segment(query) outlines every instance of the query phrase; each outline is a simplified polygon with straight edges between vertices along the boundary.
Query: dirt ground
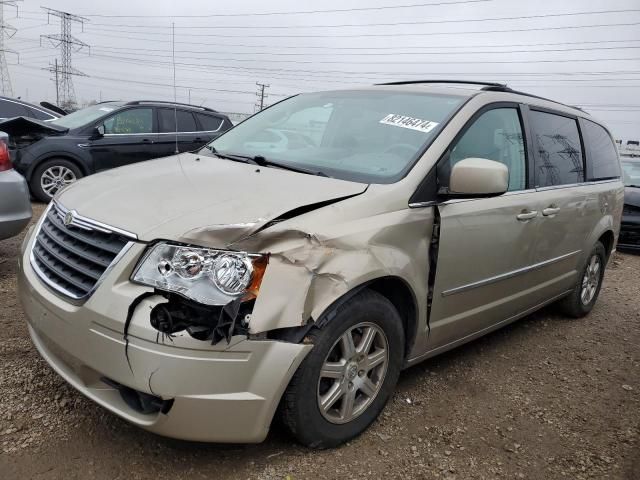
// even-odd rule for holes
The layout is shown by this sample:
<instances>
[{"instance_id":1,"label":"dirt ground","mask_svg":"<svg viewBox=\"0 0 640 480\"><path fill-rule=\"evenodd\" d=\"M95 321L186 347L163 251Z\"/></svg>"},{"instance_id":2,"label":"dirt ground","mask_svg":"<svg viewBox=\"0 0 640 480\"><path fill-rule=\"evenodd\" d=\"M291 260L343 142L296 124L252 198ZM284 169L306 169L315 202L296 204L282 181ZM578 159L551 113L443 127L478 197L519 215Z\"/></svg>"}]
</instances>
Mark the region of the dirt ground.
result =
<instances>
[{"instance_id":1,"label":"dirt ground","mask_svg":"<svg viewBox=\"0 0 640 480\"><path fill-rule=\"evenodd\" d=\"M640 256L616 254L608 269L600 299L589 317L578 321L561 317L549 307L493 334L403 372L396 393L379 420L365 434L341 448L328 451L311 451L294 443L281 426L274 425L268 439L261 445L221 445L190 443L158 437L130 425L87 400L59 378L37 354L28 337L24 316L16 296L16 259L23 236L0 242L0 479L207 479L330 479L334 478L561 479L640 479ZM43 207L35 204L36 217Z\"/></svg>"}]
</instances>

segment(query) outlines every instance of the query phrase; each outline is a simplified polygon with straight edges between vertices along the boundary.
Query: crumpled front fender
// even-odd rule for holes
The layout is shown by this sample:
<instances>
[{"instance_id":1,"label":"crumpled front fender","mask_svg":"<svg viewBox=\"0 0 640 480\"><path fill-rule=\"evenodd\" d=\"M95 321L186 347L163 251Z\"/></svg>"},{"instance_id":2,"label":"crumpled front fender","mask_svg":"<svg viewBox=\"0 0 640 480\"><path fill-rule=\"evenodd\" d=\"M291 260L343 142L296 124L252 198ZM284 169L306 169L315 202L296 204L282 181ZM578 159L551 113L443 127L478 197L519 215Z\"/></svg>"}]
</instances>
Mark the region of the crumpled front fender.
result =
<instances>
[{"instance_id":1,"label":"crumpled front fender","mask_svg":"<svg viewBox=\"0 0 640 480\"><path fill-rule=\"evenodd\" d=\"M324 228L322 234L315 233L309 225L302 222L283 222L233 244L232 248L255 252L269 252L270 259L250 321L250 333L254 334L280 328L299 327L318 320L324 311L338 299L360 285L380 277L398 277L404 280L414 292L421 313L425 309L428 274L428 252L433 224L432 209L412 209L408 208L335 224Z\"/></svg>"}]
</instances>

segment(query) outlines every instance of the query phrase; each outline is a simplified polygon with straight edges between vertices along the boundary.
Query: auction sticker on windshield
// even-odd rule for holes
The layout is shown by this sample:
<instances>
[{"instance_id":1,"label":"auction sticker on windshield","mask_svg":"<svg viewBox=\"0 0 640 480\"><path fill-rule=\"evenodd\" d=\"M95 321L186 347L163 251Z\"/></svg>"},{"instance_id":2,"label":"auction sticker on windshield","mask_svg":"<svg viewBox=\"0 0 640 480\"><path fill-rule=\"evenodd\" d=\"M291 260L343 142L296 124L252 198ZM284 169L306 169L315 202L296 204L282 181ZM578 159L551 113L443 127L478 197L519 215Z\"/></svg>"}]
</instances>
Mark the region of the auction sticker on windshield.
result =
<instances>
[{"instance_id":1,"label":"auction sticker on windshield","mask_svg":"<svg viewBox=\"0 0 640 480\"><path fill-rule=\"evenodd\" d=\"M415 130L427 133L434 129L438 124L437 122L396 114L389 114L378 123Z\"/></svg>"}]
</instances>

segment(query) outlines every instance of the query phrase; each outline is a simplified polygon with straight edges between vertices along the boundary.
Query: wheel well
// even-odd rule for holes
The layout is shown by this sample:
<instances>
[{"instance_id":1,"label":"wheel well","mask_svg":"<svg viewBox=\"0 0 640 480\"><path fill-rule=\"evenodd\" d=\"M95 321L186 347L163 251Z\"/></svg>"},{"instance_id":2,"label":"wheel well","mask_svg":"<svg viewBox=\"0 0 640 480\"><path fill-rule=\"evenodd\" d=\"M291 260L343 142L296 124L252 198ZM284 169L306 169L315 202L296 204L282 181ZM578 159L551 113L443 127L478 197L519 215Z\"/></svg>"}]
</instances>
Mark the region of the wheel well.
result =
<instances>
[{"instance_id":1,"label":"wheel well","mask_svg":"<svg viewBox=\"0 0 640 480\"><path fill-rule=\"evenodd\" d=\"M614 240L614 235L612 231L611 230L607 230L607 231L603 233L599 239L599 240L603 245L605 248L606 253L608 258L613 248Z\"/></svg>"},{"instance_id":2,"label":"wheel well","mask_svg":"<svg viewBox=\"0 0 640 480\"><path fill-rule=\"evenodd\" d=\"M416 335L417 323L417 309L415 297L412 291L405 281L397 277L383 277L372 281L365 286L386 297L395 307L402 318L405 335L405 357L409 354L413 345Z\"/></svg>"},{"instance_id":3,"label":"wheel well","mask_svg":"<svg viewBox=\"0 0 640 480\"><path fill-rule=\"evenodd\" d=\"M28 176L28 180L30 181L36 169L42 165L45 162L56 159L60 159L68 161L74 164L82 173L85 176L89 174L88 169L83 163L72 157L67 156L63 154L61 155L56 155L43 158L34 163L30 169Z\"/></svg>"}]
</instances>

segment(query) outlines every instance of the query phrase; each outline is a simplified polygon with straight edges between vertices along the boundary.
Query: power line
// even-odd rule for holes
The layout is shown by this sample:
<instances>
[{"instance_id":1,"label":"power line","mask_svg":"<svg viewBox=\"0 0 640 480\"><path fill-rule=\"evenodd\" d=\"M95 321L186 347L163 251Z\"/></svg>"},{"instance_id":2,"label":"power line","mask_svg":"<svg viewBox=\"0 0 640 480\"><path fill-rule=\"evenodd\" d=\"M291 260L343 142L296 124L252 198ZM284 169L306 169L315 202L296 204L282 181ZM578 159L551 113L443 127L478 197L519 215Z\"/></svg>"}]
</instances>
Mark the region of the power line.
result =
<instances>
[{"instance_id":1,"label":"power line","mask_svg":"<svg viewBox=\"0 0 640 480\"><path fill-rule=\"evenodd\" d=\"M262 12L235 13L213 14L191 15L119 15L97 14L86 14L87 17L114 18L200 18L223 17L271 16L272 15L289 15L310 14L367 11L392 10L404 8L446 6L460 4L468 4L492 2L494 0L456 0L458 1L440 2L435 2L411 4L369 7L361 7L342 9L312 10L300 11Z\"/></svg>"},{"instance_id":2,"label":"power line","mask_svg":"<svg viewBox=\"0 0 640 480\"><path fill-rule=\"evenodd\" d=\"M633 26L640 25L640 22L632 22L628 23L614 23L582 25L574 25L551 27L540 27L494 30L482 30L458 32L446 31L448 32L413 32L379 33L341 34L330 34L334 38L352 38L375 37L438 36L444 36L466 34L508 33L521 32L544 31L568 30L588 28L615 27ZM184 34L183 32L182 37L206 37L229 38L327 38L327 33L317 34L281 34L275 35L255 34L242 34L238 35L228 34ZM95 28L95 30L107 32L135 34L141 34L141 32L128 30ZM146 32L142 35L167 35L160 32ZM138 40L147 40L143 37L131 37Z\"/></svg>"},{"instance_id":3,"label":"power line","mask_svg":"<svg viewBox=\"0 0 640 480\"><path fill-rule=\"evenodd\" d=\"M262 29L317 28L366 27L398 26L413 25L443 24L496 21L549 18L578 16L587 15L598 15L614 13L635 13L640 12L640 9L620 9L616 10L606 10L586 12L579 12L557 13L533 15L526 15L503 17L496 17L444 20L420 20L378 23L353 23L331 24L289 25L203 25L190 25L176 26L177 29ZM92 25L114 27L157 29L167 28L166 27L157 25L136 25L124 24L92 23Z\"/></svg>"},{"instance_id":4,"label":"power line","mask_svg":"<svg viewBox=\"0 0 640 480\"><path fill-rule=\"evenodd\" d=\"M372 65L415 65L415 61L363 61L365 62L352 61L312 60L281 60L271 59L270 63L322 64ZM453 65L458 64L462 65L483 64L522 64L522 60L464 60L456 61L452 60L440 61L433 61L420 61L421 65ZM573 59L538 59L536 60L528 59L526 63L565 63L572 62L633 61L640 60L640 57L633 57L629 58L595 58ZM214 61L221 62L255 62L255 59L218 58ZM92 55L92 56L108 58L117 58L136 59L136 57L119 57L102 54ZM205 60L210 58L202 57L182 57L197 60ZM177 62L178 65L194 65L196 64L183 63Z\"/></svg>"},{"instance_id":5,"label":"power line","mask_svg":"<svg viewBox=\"0 0 640 480\"><path fill-rule=\"evenodd\" d=\"M559 52L606 50L640 49L640 45L636 46L600 47L556 49L520 50L484 51L466 51L450 52L446 51L430 52L404 52L358 53L353 52L343 53L314 54L308 53L293 53L287 52L283 53L269 52L241 52L219 51L202 51L196 52L180 51L176 51L176 54L191 53L200 53L213 55L222 54L244 55L253 56L257 55L280 56L311 56L322 55L345 56L386 56L409 55L465 55L488 54L523 53L536 53ZM123 50L131 52L165 52L164 50L158 49L121 48L104 46L94 46L93 51L97 50L101 51L105 50L107 53L118 53ZM160 53L156 54L148 53L143 53L148 56L155 56L166 57L166 53ZM180 58L199 59L210 59L210 57L202 57L184 56ZM112 52L109 50L117 48L117 52ZM325 62L326 63L339 63L337 62ZM350 61L345 63L354 64ZM293 61L297 63L298 59ZM317 60L312 63L318 63Z\"/></svg>"},{"instance_id":6,"label":"power line","mask_svg":"<svg viewBox=\"0 0 640 480\"><path fill-rule=\"evenodd\" d=\"M273 48L288 50L297 49L305 49L314 50L318 49L329 50L396 50L400 48L407 50L414 49L449 49L472 48L505 48L505 45L479 45L475 43L471 45L448 45L444 46L436 45L426 45L422 46L414 45L403 45L402 47L392 46L337 46L315 45L302 46L298 45L273 45L269 47ZM510 43L508 47L524 47L547 46L570 45L582 45L612 43L619 43L640 42L640 39L620 39L610 40L600 40L569 42L535 43ZM267 46L263 44L258 45L252 44L242 44L198 43L199 46L234 47L250 48L263 47ZM38 40L18 37L13 37L13 41L38 43ZM128 47L119 47L104 45L98 45L98 47L120 50L132 50ZM176 50L176 53L207 53L207 51ZM166 52L166 49L156 49L136 48L134 50ZM176 41L176 44L184 44L193 45L193 42L180 42ZM122 38L118 36L106 35L99 35L114 38ZM162 42L164 41L154 39L153 42Z\"/></svg>"},{"instance_id":7,"label":"power line","mask_svg":"<svg viewBox=\"0 0 640 480\"><path fill-rule=\"evenodd\" d=\"M484 50L452 52L395 52L391 53L387 52L377 53L341 53L319 54L322 55L349 56L388 56L409 55L469 55L492 54L519 53L544 53L553 52L557 53L602 50L636 50L640 49L640 45L636 46L616 47L565 48L553 49L525 50L504 50L497 52ZM210 51L208 52L192 52L195 53L207 53L211 55L244 55L253 56L257 55L280 56L311 56L315 57L318 54L300 53L248 52L226 52ZM360 64L382 63L386 64L393 63L406 63L411 64L415 62L364 62L319 60L315 59L306 63L345 63L349 65ZM201 60L236 61L240 62L245 61L253 62L256 59L220 58L213 59L209 56L203 57L186 56L179 57L183 59ZM152 50L142 50L131 48L133 49L125 49L130 52L145 52L144 55L154 57L166 57L165 53L145 53ZM95 46L93 51L100 51L112 54L117 53L121 53L121 48L114 52L108 49L111 47L99 47ZM271 62L276 62L301 63L301 60L268 60ZM191 52L181 51L176 54L189 53ZM153 50L157 52L164 52L164 50Z\"/></svg>"},{"instance_id":8,"label":"power line","mask_svg":"<svg viewBox=\"0 0 640 480\"><path fill-rule=\"evenodd\" d=\"M358 79L367 79L375 81L390 77L397 78L401 76L423 77L424 73L416 72L404 72L398 71L387 73L376 71L366 71L322 70L289 69L281 68L274 69L262 67L245 67L226 65L222 66L197 63L180 63L183 69L199 71L219 70L244 71L263 74L267 72L276 77L283 73L287 73L291 79L293 75L302 75L306 77L311 74L318 77L327 76L334 79L336 74L347 76L353 75ZM499 77L504 76L528 76L545 75L537 72L473 72L469 73L461 72L438 72L442 75L462 75L493 76ZM97 55L87 58L106 58L111 61L137 64L142 63L151 65L166 66L167 62L143 59L138 57L125 57ZM619 70L604 72L549 72L549 74L570 76L577 75L595 75L604 73L637 74L638 70ZM366 75L375 75L378 77L366 77Z\"/></svg>"},{"instance_id":9,"label":"power line","mask_svg":"<svg viewBox=\"0 0 640 480\"><path fill-rule=\"evenodd\" d=\"M392 46L359 47L314 45L307 46L289 45L284 45L270 46L270 48L289 50L296 49L307 49L314 50L318 49L329 50L396 50L401 48L406 50L419 49L435 49L439 50L448 49L473 48L506 48L506 45L479 45L474 43L473 45L453 45L441 46L435 45L415 46L409 46L403 45L402 47ZM510 43L507 47L525 47L548 46L571 45L585 45L594 44L617 43L640 42L640 39L629 39L627 40L601 40L570 42L536 43L520 44ZM198 43L199 46L235 47L249 48L268 47L265 45L231 44L218 44ZM98 47L119 50L132 50L130 47L118 47L107 45L95 45ZM194 50L176 50L176 53L208 53L208 50L192 51ZM158 49L136 48L133 50L142 51L149 51L166 52L166 49ZM26 41L33 41L35 40L18 38L15 40ZM175 42L186 44L193 45L193 42ZM253 53L251 52L242 52L245 53Z\"/></svg>"}]
</instances>

